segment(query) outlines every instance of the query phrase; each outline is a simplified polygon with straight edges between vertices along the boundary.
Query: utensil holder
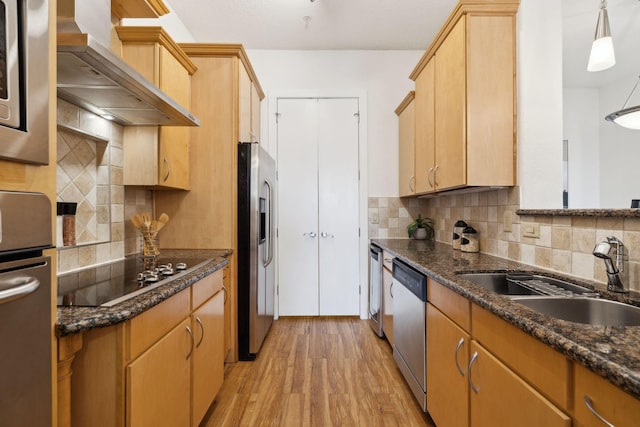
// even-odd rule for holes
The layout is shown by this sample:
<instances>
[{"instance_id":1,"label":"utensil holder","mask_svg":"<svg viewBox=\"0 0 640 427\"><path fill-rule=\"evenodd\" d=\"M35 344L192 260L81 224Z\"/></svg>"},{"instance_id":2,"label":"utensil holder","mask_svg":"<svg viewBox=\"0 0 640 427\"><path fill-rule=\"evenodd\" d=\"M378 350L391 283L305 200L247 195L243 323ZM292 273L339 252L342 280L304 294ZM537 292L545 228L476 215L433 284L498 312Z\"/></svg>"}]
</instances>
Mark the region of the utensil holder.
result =
<instances>
[{"instance_id":1,"label":"utensil holder","mask_svg":"<svg viewBox=\"0 0 640 427\"><path fill-rule=\"evenodd\" d=\"M142 253L144 265L144 270L150 270L156 267L160 254L158 243L158 236L157 231L141 228L142 240Z\"/></svg>"}]
</instances>

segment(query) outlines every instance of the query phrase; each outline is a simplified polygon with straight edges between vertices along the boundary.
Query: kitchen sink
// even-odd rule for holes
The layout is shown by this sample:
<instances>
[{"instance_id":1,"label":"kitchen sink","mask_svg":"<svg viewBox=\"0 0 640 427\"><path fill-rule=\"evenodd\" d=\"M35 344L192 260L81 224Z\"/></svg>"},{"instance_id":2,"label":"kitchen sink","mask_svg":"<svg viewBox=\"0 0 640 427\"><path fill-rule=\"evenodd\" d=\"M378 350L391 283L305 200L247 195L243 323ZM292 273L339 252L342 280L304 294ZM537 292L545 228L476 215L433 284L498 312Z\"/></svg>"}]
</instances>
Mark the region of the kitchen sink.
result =
<instances>
[{"instance_id":1,"label":"kitchen sink","mask_svg":"<svg viewBox=\"0 0 640 427\"><path fill-rule=\"evenodd\" d=\"M526 298L514 297L513 300L545 315L559 319L585 324L607 326L640 326L640 307L630 305L614 301L603 299L575 297L577 298L555 297L528 297Z\"/></svg>"},{"instance_id":2,"label":"kitchen sink","mask_svg":"<svg viewBox=\"0 0 640 427\"><path fill-rule=\"evenodd\" d=\"M565 297L577 295L584 296L598 296L595 292L587 288L568 282L538 274L532 274L521 272L484 272L480 273L464 273L458 274L458 277L472 282L477 285L501 295L516 296L538 296L542 295L553 296L563 296Z\"/></svg>"}]
</instances>

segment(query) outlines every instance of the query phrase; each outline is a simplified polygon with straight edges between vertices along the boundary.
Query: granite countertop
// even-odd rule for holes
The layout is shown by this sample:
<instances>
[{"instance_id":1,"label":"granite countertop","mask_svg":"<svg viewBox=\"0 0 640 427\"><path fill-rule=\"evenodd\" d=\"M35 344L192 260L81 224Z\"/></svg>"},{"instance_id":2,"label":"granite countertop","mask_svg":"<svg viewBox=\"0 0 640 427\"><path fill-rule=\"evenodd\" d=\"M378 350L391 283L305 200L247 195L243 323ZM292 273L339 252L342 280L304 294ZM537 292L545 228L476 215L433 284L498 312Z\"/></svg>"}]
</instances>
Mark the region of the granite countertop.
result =
<instances>
[{"instance_id":1,"label":"granite countertop","mask_svg":"<svg viewBox=\"0 0 640 427\"><path fill-rule=\"evenodd\" d=\"M546 316L513 301L506 296L496 294L457 276L460 272L475 272L495 270L510 270L539 271L558 278L570 278L558 274L513 261L485 254L454 251L450 245L431 241L421 241L405 239L373 239L372 242L444 285L478 305L488 310L532 336L562 353L571 360L583 365L595 373L607 379L635 397L640 399L640 326L619 327L605 326L595 326L565 321ZM640 305L640 294L633 292L627 295L613 294L606 291L606 285L570 277L571 281L596 290L605 298Z\"/></svg>"},{"instance_id":2,"label":"granite countertop","mask_svg":"<svg viewBox=\"0 0 640 427\"><path fill-rule=\"evenodd\" d=\"M103 307L57 306L56 334L60 337L96 328L111 326L130 319L140 314L186 288L201 279L224 267L228 262L227 257L233 252L229 250L165 250L161 253L167 256L188 260L197 258L201 259L206 258L206 262L199 264L194 270L189 270L185 275L177 277L160 286L111 307Z\"/></svg>"}]
</instances>

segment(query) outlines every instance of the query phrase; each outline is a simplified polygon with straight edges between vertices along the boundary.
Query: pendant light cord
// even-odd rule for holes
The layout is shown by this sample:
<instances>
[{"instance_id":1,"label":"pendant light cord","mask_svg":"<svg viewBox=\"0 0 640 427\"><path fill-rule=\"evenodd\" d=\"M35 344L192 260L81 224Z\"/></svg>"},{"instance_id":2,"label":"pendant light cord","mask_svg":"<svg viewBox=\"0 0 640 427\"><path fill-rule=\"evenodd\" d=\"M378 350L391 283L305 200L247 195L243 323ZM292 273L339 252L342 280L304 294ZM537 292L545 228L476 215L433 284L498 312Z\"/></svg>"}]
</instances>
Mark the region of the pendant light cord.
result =
<instances>
[{"instance_id":1,"label":"pendant light cord","mask_svg":"<svg viewBox=\"0 0 640 427\"><path fill-rule=\"evenodd\" d=\"M634 87L629 95L626 100L622 108L623 109L625 109L630 100L638 86L638 85L640 82L640 76L639 76Z\"/></svg>"}]
</instances>

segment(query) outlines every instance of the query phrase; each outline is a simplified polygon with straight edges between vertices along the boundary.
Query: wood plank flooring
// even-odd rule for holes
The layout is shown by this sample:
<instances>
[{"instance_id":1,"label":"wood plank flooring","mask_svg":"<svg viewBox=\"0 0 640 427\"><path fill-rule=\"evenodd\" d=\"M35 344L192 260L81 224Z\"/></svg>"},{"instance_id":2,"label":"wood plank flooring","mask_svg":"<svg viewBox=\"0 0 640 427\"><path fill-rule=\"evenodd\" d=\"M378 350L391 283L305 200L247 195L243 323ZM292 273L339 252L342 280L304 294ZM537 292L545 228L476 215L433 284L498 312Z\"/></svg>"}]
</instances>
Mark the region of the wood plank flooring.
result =
<instances>
[{"instance_id":1,"label":"wood plank flooring","mask_svg":"<svg viewBox=\"0 0 640 427\"><path fill-rule=\"evenodd\" d=\"M237 426L290 426L294 427L337 426L434 426L432 420L421 410L395 364L390 346L387 341L376 336L365 321L356 318L314 317L310 318L282 318L274 322L256 361L227 364L225 371L225 381L219 394L200 427Z\"/></svg>"}]
</instances>

